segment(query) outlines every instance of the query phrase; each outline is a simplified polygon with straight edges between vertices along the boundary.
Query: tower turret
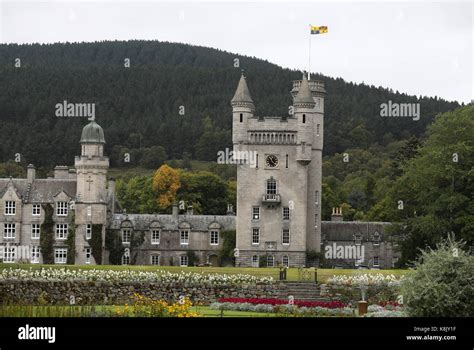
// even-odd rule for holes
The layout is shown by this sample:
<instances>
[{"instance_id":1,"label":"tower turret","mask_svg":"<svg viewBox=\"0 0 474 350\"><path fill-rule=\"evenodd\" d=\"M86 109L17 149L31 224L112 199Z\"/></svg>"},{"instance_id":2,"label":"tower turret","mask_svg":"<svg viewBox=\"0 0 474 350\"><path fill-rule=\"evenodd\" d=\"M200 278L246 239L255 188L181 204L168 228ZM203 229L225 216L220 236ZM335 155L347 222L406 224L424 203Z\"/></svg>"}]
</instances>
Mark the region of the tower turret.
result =
<instances>
[{"instance_id":1,"label":"tower turret","mask_svg":"<svg viewBox=\"0 0 474 350\"><path fill-rule=\"evenodd\" d=\"M312 95L308 81L305 74L303 74L303 79L301 82L298 92L294 98L294 116L297 120L298 143L297 152L297 160L306 164L311 161L311 153L313 140L314 126L314 122L313 118L314 112L315 102Z\"/></svg>"},{"instance_id":2,"label":"tower turret","mask_svg":"<svg viewBox=\"0 0 474 350\"><path fill-rule=\"evenodd\" d=\"M254 116L255 107L244 75L242 74L240 79L235 93L231 101L231 105L233 110L233 137L234 151L237 151L238 145L246 141L247 137L247 133L248 119Z\"/></svg>"},{"instance_id":3,"label":"tower turret","mask_svg":"<svg viewBox=\"0 0 474 350\"><path fill-rule=\"evenodd\" d=\"M109 166L109 158L104 156L104 151L105 139L103 129L93 119L83 128L80 141L81 147L81 155L75 157L75 165L77 176L77 184L75 213L76 235L76 263L80 264L89 263L91 258L91 248L88 241L94 233L94 227L101 226L101 230L102 242L104 242L106 221L107 217L107 183L106 179ZM104 261L94 261L99 264ZM105 250L103 244L101 249ZM103 253L103 259L106 259Z\"/></svg>"}]
</instances>

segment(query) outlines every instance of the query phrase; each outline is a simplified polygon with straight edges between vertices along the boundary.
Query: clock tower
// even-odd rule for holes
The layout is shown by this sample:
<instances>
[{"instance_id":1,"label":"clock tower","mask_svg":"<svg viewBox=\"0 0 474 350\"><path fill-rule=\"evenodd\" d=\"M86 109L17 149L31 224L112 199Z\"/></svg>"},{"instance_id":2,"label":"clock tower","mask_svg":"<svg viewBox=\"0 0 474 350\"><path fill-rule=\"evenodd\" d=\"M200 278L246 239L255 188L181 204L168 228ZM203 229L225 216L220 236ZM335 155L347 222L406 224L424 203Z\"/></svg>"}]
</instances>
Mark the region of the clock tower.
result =
<instances>
[{"instance_id":1,"label":"clock tower","mask_svg":"<svg viewBox=\"0 0 474 350\"><path fill-rule=\"evenodd\" d=\"M237 170L236 266L274 266L283 265L293 267L306 266L306 252L310 250L320 251L321 223L321 208L320 210L322 164L324 84L319 81L308 81L304 75L302 80L293 82L292 94L293 98L292 115L280 117L271 116L259 117L254 115L255 107L245 77L242 75L231 103L233 111L233 136L234 158L240 159Z\"/></svg>"}]
</instances>

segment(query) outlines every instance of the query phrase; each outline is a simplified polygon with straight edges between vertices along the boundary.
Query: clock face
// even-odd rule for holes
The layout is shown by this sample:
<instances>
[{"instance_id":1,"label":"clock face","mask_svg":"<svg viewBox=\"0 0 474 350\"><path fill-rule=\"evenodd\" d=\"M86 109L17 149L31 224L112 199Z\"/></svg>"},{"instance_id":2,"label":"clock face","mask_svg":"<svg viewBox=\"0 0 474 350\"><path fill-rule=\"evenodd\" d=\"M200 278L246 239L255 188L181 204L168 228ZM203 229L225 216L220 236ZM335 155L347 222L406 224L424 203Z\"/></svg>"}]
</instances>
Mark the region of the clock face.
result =
<instances>
[{"instance_id":1,"label":"clock face","mask_svg":"<svg viewBox=\"0 0 474 350\"><path fill-rule=\"evenodd\" d=\"M266 163L267 167L273 168L277 166L278 164L278 157L274 155L268 155L266 158Z\"/></svg>"}]
</instances>

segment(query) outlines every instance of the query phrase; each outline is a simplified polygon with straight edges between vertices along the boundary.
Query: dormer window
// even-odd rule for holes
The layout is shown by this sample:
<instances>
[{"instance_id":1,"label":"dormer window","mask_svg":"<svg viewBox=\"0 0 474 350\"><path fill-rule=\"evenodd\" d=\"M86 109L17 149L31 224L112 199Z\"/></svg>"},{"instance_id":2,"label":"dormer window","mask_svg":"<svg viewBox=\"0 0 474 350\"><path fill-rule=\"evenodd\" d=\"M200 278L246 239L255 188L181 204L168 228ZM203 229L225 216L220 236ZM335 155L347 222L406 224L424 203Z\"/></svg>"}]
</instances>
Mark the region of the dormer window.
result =
<instances>
[{"instance_id":1,"label":"dormer window","mask_svg":"<svg viewBox=\"0 0 474 350\"><path fill-rule=\"evenodd\" d=\"M15 215L16 213L16 202L14 201L6 201L5 204L5 215Z\"/></svg>"},{"instance_id":2,"label":"dormer window","mask_svg":"<svg viewBox=\"0 0 474 350\"><path fill-rule=\"evenodd\" d=\"M360 246L362 243L362 236L359 232L359 234L356 234L355 237L355 244L356 246Z\"/></svg>"},{"instance_id":3,"label":"dormer window","mask_svg":"<svg viewBox=\"0 0 474 350\"><path fill-rule=\"evenodd\" d=\"M373 236L373 245L379 245L380 243L380 234L377 232L375 232Z\"/></svg>"},{"instance_id":4,"label":"dormer window","mask_svg":"<svg viewBox=\"0 0 474 350\"><path fill-rule=\"evenodd\" d=\"M56 205L56 215L59 216L67 216L68 214L68 203L66 202L57 202Z\"/></svg>"}]
</instances>

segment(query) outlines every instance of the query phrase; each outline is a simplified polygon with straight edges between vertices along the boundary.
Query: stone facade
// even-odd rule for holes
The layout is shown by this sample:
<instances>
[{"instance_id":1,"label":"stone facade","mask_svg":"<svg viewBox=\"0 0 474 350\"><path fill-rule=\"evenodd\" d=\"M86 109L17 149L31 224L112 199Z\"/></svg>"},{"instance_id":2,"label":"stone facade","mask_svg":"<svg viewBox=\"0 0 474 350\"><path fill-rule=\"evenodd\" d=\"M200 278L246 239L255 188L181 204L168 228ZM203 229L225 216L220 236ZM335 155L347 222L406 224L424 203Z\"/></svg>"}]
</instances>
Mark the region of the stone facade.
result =
<instances>
[{"instance_id":1,"label":"stone facade","mask_svg":"<svg viewBox=\"0 0 474 350\"><path fill-rule=\"evenodd\" d=\"M181 213L175 205L171 215L153 214L127 214L115 197L115 181L106 178L110 162L104 153L105 137L102 129L93 119L84 128L80 138L81 155L76 157L74 167L57 166L53 178L37 179L33 165L28 165L26 179L0 179L0 260L7 262L22 262L43 263L40 248L41 225L45 219L45 205L51 206L54 235L54 263L65 264L69 253L67 239L69 228L75 227L75 252L74 260L76 264L110 264L110 253L105 249L106 233L120 238L125 252L121 258L121 264L189 265L193 258L195 264L216 266L220 264L219 254L223 243L222 231L236 230L236 266L273 266L284 265L292 267L307 266L307 252L325 252L327 246L332 244L355 245L360 234L367 255L357 265L379 268L391 267L398 256L395 247L389 241L384 229L389 223L342 222L342 213L334 213L332 222L321 222L321 191L324 99L325 90L323 82L302 80L293 82L293 114L287 117L258 117L254 115L255 108L243 75L232 102L234 159L242 159L241 164L237 165L237 216L230 211L228 215L193 215L192 210ZM90 243L93 227L101 227L102 250L101 261L95 261ZM354 267L357 262L353 259L326 260L331 266ZM131 241L134 236L140 236L143 242L133 247ZM255 155L254 162L242 162L248 154ZM380 242L374 245L373 236L376 231Z\"/></svg>"},{"instance_id":2,"label":"stone facade","mask_svg":"<svg viewBox=\"0 0 474 350\"><path fill-rule=\"evenodd\" d=\"M242 76L232 102L233 112L233 142L234 154L240 155L240 159L249 154L255 155L255 163L241 162L237 169L237 219L236 223L238 256L237 266L256 266L260 255L265 254L269 266L275 265L279 262L290 267L301 267L306 265L306 252L310 250L319 252L321 248L321 191L324 103L325 88L323 82L303 80L293 82L293 104L290 108L292 112L288 117L260 117L253 115L254 107L245 78Z\"/></svg>"}]
</instances>

